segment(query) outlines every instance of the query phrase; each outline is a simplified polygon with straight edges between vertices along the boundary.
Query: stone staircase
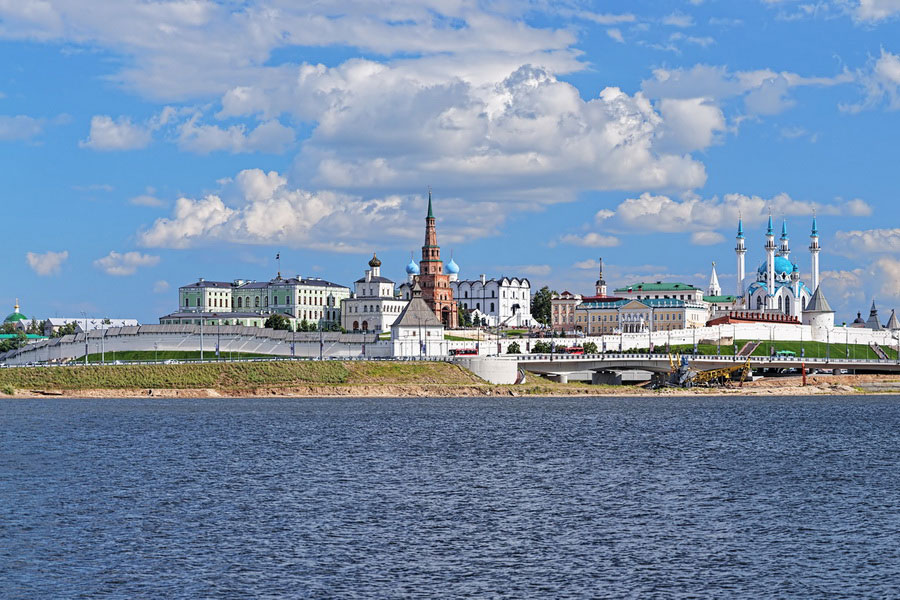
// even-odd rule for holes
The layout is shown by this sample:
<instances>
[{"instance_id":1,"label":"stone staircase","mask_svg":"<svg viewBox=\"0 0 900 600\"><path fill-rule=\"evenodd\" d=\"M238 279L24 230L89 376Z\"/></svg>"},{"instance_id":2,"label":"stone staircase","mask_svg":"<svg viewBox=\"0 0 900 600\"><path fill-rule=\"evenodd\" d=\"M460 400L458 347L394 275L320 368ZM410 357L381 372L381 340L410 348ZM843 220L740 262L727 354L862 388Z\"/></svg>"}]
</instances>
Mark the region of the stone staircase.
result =
<instances>
[{"instance_id":1,"label":"stone staircase","mask_svg":"<svg viewBox=\"0 0 900 600\"><path fill-rule=\"evenodd\" d=\"M762 343L758 342L748 341L739 351L737 356L750 356L755 349Z\"/></svg>"}]
</instances>

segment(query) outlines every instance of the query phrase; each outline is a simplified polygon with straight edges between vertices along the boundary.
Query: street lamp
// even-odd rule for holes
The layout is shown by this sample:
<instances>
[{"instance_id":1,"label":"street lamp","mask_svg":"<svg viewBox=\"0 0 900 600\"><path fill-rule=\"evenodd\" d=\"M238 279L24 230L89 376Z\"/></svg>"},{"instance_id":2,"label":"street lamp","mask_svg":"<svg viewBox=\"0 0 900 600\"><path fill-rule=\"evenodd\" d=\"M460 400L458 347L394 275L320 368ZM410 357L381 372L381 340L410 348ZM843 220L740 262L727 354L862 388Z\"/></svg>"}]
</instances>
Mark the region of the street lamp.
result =
<instances>
[{"instance_id":1,"label":"street lamp","mask_svg":"<svg viewBox=\"0 0 900 600\"><path fill-rule=\"evenodd\" d=\"M200 362L204 361L203 360L203 333L204 317L201 311L200 318Z\"/></svg>"},{"instance_id":2,"label":"street lamp","mask_svg":"<svg viewBox=\"0 0 900 600\"><path fill-rule=\"evenodd\" d=\"M88 344L87 321L86 314L84 311L81 312L84 322L85 350L85 365L89 364L88 363L88 358L89 348Z\"/></svg>"}]
</instances>

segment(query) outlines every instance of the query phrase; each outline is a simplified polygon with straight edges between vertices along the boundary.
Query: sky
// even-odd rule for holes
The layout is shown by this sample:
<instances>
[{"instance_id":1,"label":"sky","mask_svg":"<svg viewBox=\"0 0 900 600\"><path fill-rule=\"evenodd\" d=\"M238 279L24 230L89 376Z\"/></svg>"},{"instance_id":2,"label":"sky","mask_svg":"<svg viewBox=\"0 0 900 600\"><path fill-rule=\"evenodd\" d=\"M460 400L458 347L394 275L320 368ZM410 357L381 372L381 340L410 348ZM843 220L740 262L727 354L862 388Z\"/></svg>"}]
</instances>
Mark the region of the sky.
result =
<instances>
[{"instance_id":1,"label":"sky","mask_svg":"<svg viewBox=\"0 0 900 600\"><path fill-rule=\"evenodd\" d=\"M382 273L400 283L411 252L420 256L427 192L431 186L442 254L461 265L461 278L527 276L534 287L591 293L600 256L611 288L642 281L678 280L706 287L714 260L725 294L736 290L734 242L738 214L745 222L748 273L762 262L766 216L787 221L795 261L809 280L809 230L815 212L820 230L822 285L840 324L877 302L883 321L900 300L900 217L896 144L900 131L900 0L718 0L587 2L424 0L356 1L232 0L0 0L0 149L6 241L0 301L11 308L17 297L25 315L136 318L148 324L177 308L177 288L201 278L270 280L275 274L315 276L347 285L361 276L373 251L383 260Z\"/></svg>"}]
</instances>

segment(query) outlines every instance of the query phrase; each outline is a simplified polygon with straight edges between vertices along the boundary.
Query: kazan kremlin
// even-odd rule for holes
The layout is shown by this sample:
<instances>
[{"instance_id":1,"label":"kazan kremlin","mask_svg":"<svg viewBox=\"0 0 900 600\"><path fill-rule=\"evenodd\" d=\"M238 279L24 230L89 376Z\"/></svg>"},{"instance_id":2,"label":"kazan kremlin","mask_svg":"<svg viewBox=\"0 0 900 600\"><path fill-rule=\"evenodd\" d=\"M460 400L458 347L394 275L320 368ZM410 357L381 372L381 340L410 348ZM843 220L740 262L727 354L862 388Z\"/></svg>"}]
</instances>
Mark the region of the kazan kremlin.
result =
<instances>
[{"instance_id":1,"label":"kazan kremlin","mask_svg":"<svg viewBox=\"0 0 900 600\"><path fill-rule=\"evenodd\" d=\"M23 347L0 354L0 363L64 363L89 354L133 350L199 350L212 358L229 352L270 354L275 356L333 358L443 357L462 354L482 357L533 353L540 337L551 337L558 348L593 343L602 353L694 343L735 344L735 354L748 354L765 341L809 341L869 346L877 356L887 359L884 348L900 348L900 324L893 310L883 326L873 302L867 321L859 314L853 324L835 327L833 311L819 282L819 230L814 216L809 236L809 279L802 278L800 264L792 260L787 224L783 221L778 245L771 215L761 244L765 259L748 275L745 262L748 250L742 219L738 222L736 239L737 285L733 295L722 294L714 262L707 290L682 282L637 282L608 291L601 264L592 294L554 293L550 302L550 320L543 326L532 317L532 285L528 278L511 275L460 279L461 270L453 258L443 263L430 190L420 259L406 264L406 279L399 285L382 274L382 261L374 254L352 288L315 277L278 275L269 281L209 281L202 279L179 288L177 309L159 318L159 325L140 325L130 319L50 319L42 321L43 335L36 335L34 325L17 307L5 322L32 334ZM75 333L48 338L61 327L75 325ZM265 327L276 314L284 328L276 330ZM737 340L755 340L739 350Z\"/></svg>"}]
</instances>

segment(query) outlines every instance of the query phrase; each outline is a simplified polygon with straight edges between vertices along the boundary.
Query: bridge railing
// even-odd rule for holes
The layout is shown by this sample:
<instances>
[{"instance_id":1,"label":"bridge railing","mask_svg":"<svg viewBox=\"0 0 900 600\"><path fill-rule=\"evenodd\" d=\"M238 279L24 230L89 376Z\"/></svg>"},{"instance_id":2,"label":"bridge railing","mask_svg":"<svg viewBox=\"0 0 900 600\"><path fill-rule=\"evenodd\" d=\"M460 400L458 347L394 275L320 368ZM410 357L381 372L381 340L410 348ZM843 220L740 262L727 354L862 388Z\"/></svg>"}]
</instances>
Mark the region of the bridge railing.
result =
<instances>
[{"instance_id":1,"label":"bridge railing","mask_svg":"<svg viewBox=\"0 0 900 600\"><path fill-rule=\"evenodd\" d=\"M711 362L732 362L743 363L749 359L751 364L782 364L786 365L799 363L822 364L900 364L900 359L868 359L825 357L810 357L758 356L712 355L704 354L692 355L686 355L690 362L696 361ZM537 354L507 355L503 358L511 358L521 362L549 362L586 361L618 361L629 360L668 361L670 357L666 354L630 353L562 354L546 354Z\"/></svg>"}]
</instances>

